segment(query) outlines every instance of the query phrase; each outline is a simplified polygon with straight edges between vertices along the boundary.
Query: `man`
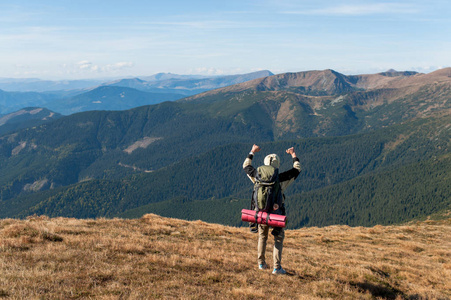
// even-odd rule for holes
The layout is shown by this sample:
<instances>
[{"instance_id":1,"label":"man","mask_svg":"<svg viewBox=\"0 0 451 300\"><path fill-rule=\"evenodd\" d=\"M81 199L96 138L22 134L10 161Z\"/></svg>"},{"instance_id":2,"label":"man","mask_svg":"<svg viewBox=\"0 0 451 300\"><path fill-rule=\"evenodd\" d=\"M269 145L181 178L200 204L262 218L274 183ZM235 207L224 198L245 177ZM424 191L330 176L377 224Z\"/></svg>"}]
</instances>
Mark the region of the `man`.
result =
<instances>
[{"instance_id":1,"label":"man","mask_svg":"<svg viewBox=\"0 0 451 300\"><path fill-rule=\"evenodd\" d=\"M272 232L275 241L273 253L274 268L272 274L286 274L286 271L282 268L281 264L284 234L284 228L275 228ZM293 168L285 172L279 174L280 189L283 191L297 178L301 170L301 166L293 147L291 147L285 151L293 157ZM269 226L264 224L258 224L258 232L259 236L258 241L258 259L259 269L263 270L268 268L265 259L266 246L269 232ZM247 175L254 184L257 182L258 172L252 165L253 155L261 150L259 146L254 144L251 151L243 163L243 168ZM265 157L264 162L266 166L271 166L277 169L280 167L280 158L275 154L270 154ZM278 204L274 204L273 211L279 211L285 216L285 207L283 201L280 208Z\"/></svg>"}]
</instances>

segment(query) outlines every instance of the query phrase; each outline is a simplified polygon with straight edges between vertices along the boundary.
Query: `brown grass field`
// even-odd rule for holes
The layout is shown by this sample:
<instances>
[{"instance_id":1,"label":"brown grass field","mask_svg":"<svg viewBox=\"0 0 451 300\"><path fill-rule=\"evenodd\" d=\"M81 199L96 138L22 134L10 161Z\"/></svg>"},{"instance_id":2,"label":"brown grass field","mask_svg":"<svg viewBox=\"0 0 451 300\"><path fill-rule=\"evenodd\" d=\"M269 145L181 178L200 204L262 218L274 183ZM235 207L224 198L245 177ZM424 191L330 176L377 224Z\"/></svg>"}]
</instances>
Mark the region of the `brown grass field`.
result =
<instances>
[{"instance_id":1,"label":"brown grass field","mask_svg":"<svg viewBox=\"0 0 451 300\"><path fill-rule=\"evenodd\" d=\"M11 299L248 299L451 299L451 220L417 222L398 226L376 226L372 228L340 226L287 230L282 263L289 275L272 275L270 270L258 270L256 259L257 236L249 232L247 228L238 228L200 222L165 218L150 214L140 219L129 220L117 219L100 219L84 220L64 218L31 217L26 220L0 219L0 298ZM272 263L272 240L267 250L267 262Z\"/></svg>"}]
</instances>

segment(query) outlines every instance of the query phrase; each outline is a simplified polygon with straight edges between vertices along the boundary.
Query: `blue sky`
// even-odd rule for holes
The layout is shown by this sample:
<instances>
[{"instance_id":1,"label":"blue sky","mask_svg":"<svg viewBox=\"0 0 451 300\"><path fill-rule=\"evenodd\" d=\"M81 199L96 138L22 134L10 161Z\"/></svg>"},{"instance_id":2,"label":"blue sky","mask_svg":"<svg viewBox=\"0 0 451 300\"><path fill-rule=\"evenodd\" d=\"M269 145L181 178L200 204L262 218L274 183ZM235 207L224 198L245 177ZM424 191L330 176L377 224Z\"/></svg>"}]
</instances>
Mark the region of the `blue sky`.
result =
<instances>
[{"instance_id":1,"label":"blue sky","mask_svg":"<svg viewBox=\"0 0 451 300\"><path fill-rule=\"evenodd\" d=\"M390 69L430 72L437 69L451 66L451 2L446 0L412 1L361 1L325 0L307 1L281 0L173 1L59 0L49 0L0 1L0 77L34 77L46 79L71 79L143 76L163 72L182 74L206 74L215 75L245 73L265 69L276 73L331 69L346 74L376 73Z\"/></svg>"}]
</instances>

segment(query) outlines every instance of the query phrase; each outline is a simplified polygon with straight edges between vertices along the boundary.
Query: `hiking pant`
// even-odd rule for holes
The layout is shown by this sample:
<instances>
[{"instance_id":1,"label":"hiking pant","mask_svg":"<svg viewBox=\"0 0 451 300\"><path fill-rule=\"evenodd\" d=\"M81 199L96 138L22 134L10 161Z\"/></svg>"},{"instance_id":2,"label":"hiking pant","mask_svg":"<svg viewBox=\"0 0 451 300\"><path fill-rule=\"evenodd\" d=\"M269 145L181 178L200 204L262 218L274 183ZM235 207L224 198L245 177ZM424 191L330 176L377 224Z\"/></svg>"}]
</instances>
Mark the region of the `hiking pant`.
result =
<instances>
[{"instance_id":1,"label":"hiking pant","mask_svg":"<svg viewBox=\"0 0 451 300\"><path fill-rule=\"evenodd\" d=\"M265 258L266 248L270 227L268 225L260 224L258 226L258 236L259 234L258 243L258 264L265 264L266 262ZM283 247L284 233L284 229L282 228L278 236L274 236L274 241L273 258L274 268L278 268L281 267L282 251Z\"/></svg>"}]
</instances>

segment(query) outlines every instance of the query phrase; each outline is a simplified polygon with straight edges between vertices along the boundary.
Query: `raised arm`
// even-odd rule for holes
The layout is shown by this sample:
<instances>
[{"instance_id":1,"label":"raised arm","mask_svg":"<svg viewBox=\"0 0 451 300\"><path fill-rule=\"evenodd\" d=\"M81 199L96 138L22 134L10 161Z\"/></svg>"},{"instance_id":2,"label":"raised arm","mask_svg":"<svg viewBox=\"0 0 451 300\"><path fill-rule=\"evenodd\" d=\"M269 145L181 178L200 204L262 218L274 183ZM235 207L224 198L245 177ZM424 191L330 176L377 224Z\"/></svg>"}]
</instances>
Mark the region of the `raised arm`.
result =
<instances>
[{"instance_id":1,"label":"raised arm","mask_svg":"<svg viewBox=\"0 0 451 300\"><path fill-rule=\"evenodd\" d=\"M280 173L279 178L282 190L285 190L297 177L300 173L301 169L301 165L298 158L297 157L295 152L294 147L292 147L288 149L287 148L286 153L291 155L293 160L293 165L292 169L282 173Z\"/></svg>"},{"instance_id":2,"label":"raised arm","mask_svg":"<svg viewBox=\"0 0 451 300\"><path fill-rule=\"evenodd\" d=\"M255 176L257 175L257 171L252 165L252 161L254 154L255 153L260 151L260 147L258 145L254 144L250 152L245 160L243 164L243 168L245 172L252 182L255 183Z\"/></svg>"}]
</instances>

